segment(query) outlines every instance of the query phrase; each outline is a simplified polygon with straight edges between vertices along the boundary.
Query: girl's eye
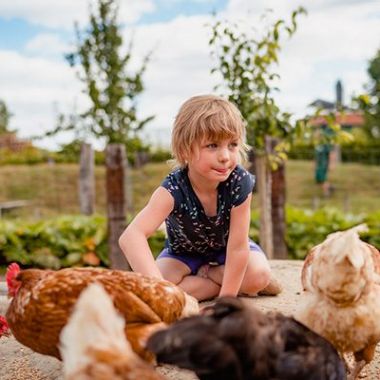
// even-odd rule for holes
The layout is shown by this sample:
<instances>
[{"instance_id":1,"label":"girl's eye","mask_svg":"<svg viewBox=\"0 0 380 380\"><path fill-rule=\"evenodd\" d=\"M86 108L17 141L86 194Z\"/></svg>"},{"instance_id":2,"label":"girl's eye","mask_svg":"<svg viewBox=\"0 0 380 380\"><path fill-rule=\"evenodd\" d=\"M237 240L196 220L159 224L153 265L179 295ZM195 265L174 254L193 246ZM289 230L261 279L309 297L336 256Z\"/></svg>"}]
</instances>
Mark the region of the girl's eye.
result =
<instances>
[{"instance_id":1,"label":"girl's eye","mask_svg":"<svg viewBox=\"0 0 380 380\"><path fill-rule=\"evenodd\" d=\"M234 148L238 147L238 143L237 142L233 142L229 144L230 146L230 148Z\"/></svg>"},{"instance_id":2,"label":"girl's eye","mask_svg":"<svg viewBox=\"0 0 380 380\"><path fill-rule=\"evenodd\" d=\"M215 149L217 146L217 144L213 143L209 144L207 144L206 147L211 149Z\"/></svg>"}]
</instances>

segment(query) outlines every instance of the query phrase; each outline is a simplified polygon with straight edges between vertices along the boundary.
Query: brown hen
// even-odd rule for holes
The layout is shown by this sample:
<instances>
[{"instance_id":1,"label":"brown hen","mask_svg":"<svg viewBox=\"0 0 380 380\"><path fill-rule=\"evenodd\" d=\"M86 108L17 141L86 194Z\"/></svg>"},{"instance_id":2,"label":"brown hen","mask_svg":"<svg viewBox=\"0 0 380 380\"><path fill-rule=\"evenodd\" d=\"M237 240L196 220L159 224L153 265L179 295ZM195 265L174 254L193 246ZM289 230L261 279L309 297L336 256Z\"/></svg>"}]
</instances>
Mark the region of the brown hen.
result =
<instances>
[{"instance_id":1,"label":"brown hen","mask_svg":"<svg viewBox=\"0 0 380 380\"><path fill-rule=\"evenodd\" d=\"M123 332L125 323L124 319L116 310L109 296L101 285L97 283L92 283L81 293L67 324L62 330L60 337L60 350L63 361L64 376L66 380L131 380L135 379L148 380L162 380L163 378L155 371L153 367L145 362L137 355L133 351Z\"/></svg>"},{"instance_id":2,"label":"brown hen","mask_svg":"<svg viewBox=\"0 0 380 380\"><path fill-rule=\"evenodd\" d=\"M329 235L326 240L312 251L312 256L303 271L303 286L307 290L304 294L305 300L297 315L297 319L330 341L342 355L346 353L353 353L355 358L355 365L351 370L350 379L356 379L364 365L373 359L375 348L380 339L380 287L376 270L378 265L379 253L375 248L360 240L358 232L363 226Z\"/></svg>"},{"instance_id":3,"label":"brown hen","mask_svg":"<svg viewBox=\"0 0 380 380\"><path fill-rule=\"evenodd\" d=\"M102 285L110 296L116 308L126 320L126 333L134 351L147 360L153 360L153 355L144 349L144 344L151 333L181 318L198 312L198 304L196 300L185 293L181 289L169 282L147 277L136 273L98 268L77 268L63 269L58 271L31 269L20 271L14 266L9 268L7 275L8 291L13 298L7 311L6 317L13 335L21 343L39 353L54 356L60 359L60 354L58 349L59 335L68 319L81 291L89 284L96 281Z\"/></svg>"}]
</instances>

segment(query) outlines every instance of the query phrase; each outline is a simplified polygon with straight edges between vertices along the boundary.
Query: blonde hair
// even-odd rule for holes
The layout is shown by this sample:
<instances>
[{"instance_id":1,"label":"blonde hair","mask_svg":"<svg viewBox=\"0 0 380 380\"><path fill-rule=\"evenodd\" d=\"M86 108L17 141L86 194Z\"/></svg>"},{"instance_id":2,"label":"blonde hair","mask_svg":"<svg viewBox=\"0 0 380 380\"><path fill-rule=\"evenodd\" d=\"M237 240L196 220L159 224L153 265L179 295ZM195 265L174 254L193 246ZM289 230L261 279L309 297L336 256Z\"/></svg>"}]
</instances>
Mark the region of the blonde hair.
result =
<instances>
[{"instance_id":1,"label":"blonde hair","mask_svg":"<svg viewBox=\"0 0 380 380\"><path fill-rule=\"evenodd\" d=\"M239 143L239 150L242 161L246 158L246 153L249 147L245 143L245 124L241 114L237 107L229 101L221 97L213 95L203 95L201 96L195 96L186 101L181 107L175 119L174 127L172 133L172 138L171 145L174 162L177 166L184 167L188 158L193 152L194 145L201 142L206 139L217 141L228 139L237 139Z\"/></svg>"}]
</instances>

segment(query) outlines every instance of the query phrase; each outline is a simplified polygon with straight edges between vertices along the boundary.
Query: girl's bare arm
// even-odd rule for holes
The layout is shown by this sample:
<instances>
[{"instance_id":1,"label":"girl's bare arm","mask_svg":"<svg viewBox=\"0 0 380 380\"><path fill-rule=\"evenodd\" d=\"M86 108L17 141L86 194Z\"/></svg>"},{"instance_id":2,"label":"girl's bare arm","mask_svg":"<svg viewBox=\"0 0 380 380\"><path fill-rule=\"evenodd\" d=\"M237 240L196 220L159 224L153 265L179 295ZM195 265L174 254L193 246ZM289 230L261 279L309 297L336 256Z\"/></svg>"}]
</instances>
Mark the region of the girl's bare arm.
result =
<instances>
[{"instance_id":1,"label":"girl's bare arm","mask_svg":"<svg viewBox=\"0 0 380 380\"><path fill-rule=\"evenodd\" d=\"M236 296L240 289L248 263L249 255L249 247L248 238L250 219L250 206L252 197L251 193L242 204L236 207L232 208L231 212L229 236L227 246L226 260L222 285L219 296Z\"/></svg>"},{"instance_id":2,"label":"girl's bare arm","mask_svg":"<svg viewBox=\"0 0 380 380\"><path fill-rule=\"evenodd\" d=\"M165 188L159 187L153 194L147 205L137 215L122 234L119 240L119 244L133 270L142 274L162 279L163 278L156 264L147 240L159 227L170 213L174 206L174 200L172 196Z\"/></svg>"}]
</instances>

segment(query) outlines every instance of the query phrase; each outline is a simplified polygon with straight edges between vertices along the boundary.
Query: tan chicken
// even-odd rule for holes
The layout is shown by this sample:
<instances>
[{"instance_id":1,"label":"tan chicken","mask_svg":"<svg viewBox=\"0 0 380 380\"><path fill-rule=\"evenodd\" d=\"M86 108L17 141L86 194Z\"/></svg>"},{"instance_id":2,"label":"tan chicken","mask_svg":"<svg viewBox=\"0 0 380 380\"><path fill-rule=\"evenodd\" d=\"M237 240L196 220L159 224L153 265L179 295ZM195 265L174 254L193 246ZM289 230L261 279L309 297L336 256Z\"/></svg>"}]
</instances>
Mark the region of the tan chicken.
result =
<instances>
[{"instance_id":1,"label":"tan chicken","mask_svg":"<svg viewBox=\"0 0 380 380\"><path fill-rule=\"evenodd\" d=\"M301 280L304 291L310 291L312 288L311 280L312 264L314 260L315 255L319 252L322 245L327 243L327 241L331 239L335 239L342 234L344 234L351 230L359 233L368 231L367 225L362 224L345 231L339 231L328 235L327 239L323 243L316 246L311 249L305 259L304 262L301 275ZM380 277L380 254L378 250L373 246L365 242L361 242L362 244L367 246L371 251L372 258L374 262L375 271Z\"/></svg>"},{"instance_id":2,"label":"tan chicken","mask_svg":"<svg viewBox=\"0 0 380 380\"><path fill-rule=\"evenodd\" d=\"M72 268L56 271L32 269L20 271L18 264L11 264L6 275L9 296L13 297L6 314L6 318L13 334L18 341L36 352L60 358L58 344L60 331L67 322L73 307L83 289L89 284L96 281L102 284L112 299L116 308L126 320L126 332L133 349L144 359L153 360L153 355L144 349L144 345L151 333L181 318L198 312L198 304L196 300L185 293L181 289L169 282L147 277L136 273L98 268Z\"/></svg>"},{"instance_id":3,"label":"tan chicken","mask_svg":"<svg viewBox=\"0 0 380 380\"><path fill-rule=\"evenodd\" d=\"M303 286L308 290L304 293L305 301L296 315L297 319L330 341L342 355L346 353L354 353L355 365L350 372L350 379L356 379L362 368L373 359L375 348L380 339L380 286L378 282L378 275L375 270L379 253L375 248L361 241L358 234L361 227L329 235L325 241L312 250L312 259L307 263L303 271Z\"/></svg>"},{"instance_id":4,"label":"tan chicken","mask_svg":"<svg viewBox=\"0 0 380 380\"><path fill-rule=\"evenodd\" d=\"M133 351L124 334L125 323L124 319L116 310L109 296L101 285L97 283L92 283L81 293L67 324L62 330L60 337L60 350L63 362L64 376L65 380L143 380L163 380L162 376L157 373L152 366L145 362L137 355Z\"/></svg>"}]
</instances>

